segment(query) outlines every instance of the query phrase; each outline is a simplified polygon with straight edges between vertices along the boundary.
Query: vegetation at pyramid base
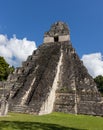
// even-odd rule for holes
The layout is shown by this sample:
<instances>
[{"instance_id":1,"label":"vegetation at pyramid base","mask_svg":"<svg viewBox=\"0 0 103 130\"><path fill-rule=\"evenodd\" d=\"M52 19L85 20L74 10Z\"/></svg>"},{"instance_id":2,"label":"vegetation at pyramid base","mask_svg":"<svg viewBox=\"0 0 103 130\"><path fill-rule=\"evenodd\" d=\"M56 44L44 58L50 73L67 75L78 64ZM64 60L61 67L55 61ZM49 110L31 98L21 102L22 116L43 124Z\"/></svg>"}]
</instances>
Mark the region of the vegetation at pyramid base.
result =
<instances>
[{"instance_id":1,"label":"vegetation at pyramid base","mask_svg":"<svg viewBox=\"0 0 103 130\"><path fill-rule=\"evenodd\" d=\"M57 113L56 112L51 114L39 116L33 115L25 114L9 113L9 115L4 117L0 117L0 130L103 130L103 119L102 117L98 117L83 115L75 115L73 114Z\"/></svg>"},{"instance_id":2,"label":"vegetation at pyramid base","mask_svg":"<svg viewBox=\"0 0 103 130\"><path fill-rule=\"evenodd\" d=\"M11 68L10 66L5 60L4 58L0 56L0 81L6 80L9 74L13 72L14 71L14 67L12 66Z\"/></svg>"},{"instance_id":3,"label":"vegetation at pyramid base","mask_svg":"<svg viewBox=\"0 0 103 130\"><path fill-rule=\"evenodd\" d=\"M94 79L95 83L96 82L98 90L102 93L103 96L103 76L101 75L100 75L95 78Z\"/></svg>"}]
</instances>

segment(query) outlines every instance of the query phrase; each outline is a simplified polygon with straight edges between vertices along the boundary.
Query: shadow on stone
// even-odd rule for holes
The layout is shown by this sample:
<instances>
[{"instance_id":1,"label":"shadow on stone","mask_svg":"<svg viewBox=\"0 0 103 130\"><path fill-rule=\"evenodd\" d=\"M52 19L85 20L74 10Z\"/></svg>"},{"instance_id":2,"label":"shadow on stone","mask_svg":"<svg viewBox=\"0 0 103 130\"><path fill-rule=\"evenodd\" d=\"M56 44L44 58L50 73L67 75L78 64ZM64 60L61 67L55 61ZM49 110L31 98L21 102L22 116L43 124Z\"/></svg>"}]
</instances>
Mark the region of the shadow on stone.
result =
<instances>
[{"instance_id":1,"label":"shadow on stone","mask_svg":"<svg viewBox=\"0 0 103 130\"><path fill-rule=\"evenodd\" d=\"M69 127L65 127L60 125L54 124L45 123L35 122L25 122L11 121L1 121L0 124L0 130L3 130L4 128L8 128L6 129L11 128L13 130L87 130L85 129L80 129Z\"/></svg>"}]
</instances>

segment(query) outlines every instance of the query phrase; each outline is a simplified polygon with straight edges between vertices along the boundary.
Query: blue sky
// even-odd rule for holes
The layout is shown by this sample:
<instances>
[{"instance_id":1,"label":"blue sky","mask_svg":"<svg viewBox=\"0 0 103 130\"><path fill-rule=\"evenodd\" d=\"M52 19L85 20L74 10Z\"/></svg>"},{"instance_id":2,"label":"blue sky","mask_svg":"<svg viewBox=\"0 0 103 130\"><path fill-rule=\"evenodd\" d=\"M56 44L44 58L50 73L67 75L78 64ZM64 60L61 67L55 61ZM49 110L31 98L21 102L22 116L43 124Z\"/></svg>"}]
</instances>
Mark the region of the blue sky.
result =
<instances>
[{"instance_id":1,"label":"blue sky","mask_svg":"<svg viewBox=\"0 0 103 130\"><path fill-rule=\"evenodd\" d=\"M103 0L0 0L0 33L5 34L7 34L9 38L10 36L11 38L14 33L19 38L27 37L27 39L35 41L38 46L42 43L43 37L44 32L48 30L51 24L55 22L56 21L62 21L66 22L69 26L71 31L71 40L73 45L76 49L79 55L81 56L86 53L97 52L103 52L103 23Z\"/></svg>"},{"instance_id":2,"label":"blue sky","mask_svg":"<svg viewBox=\"0 0 103 130\"><path fill-rule=\"evenodd\" d=\"M18 39L28 38L26 39L29 41L35 41L37 48L43 41L43 36L45 31L48 31L51 25L52 24L57 21L62 21L66 22L69 26L70 27L71 41L78 54L81 59L84 54L90 54L99 52L103 55L103 0L0 0L0 34L5 35L7 35L7 40L8 38L9 40L13 37L14 33Z\"/></svg>"}]
</instances>

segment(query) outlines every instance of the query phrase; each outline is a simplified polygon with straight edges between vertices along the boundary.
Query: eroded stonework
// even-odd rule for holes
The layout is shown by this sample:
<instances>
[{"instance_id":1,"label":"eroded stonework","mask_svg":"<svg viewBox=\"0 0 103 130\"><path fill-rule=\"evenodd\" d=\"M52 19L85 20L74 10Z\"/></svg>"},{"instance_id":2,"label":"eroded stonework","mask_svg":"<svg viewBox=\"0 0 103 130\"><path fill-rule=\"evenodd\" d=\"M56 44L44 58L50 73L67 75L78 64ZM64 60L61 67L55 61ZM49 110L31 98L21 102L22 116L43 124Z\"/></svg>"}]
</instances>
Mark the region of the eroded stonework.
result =
<instances>
[{"instance_id":1,"label":"eroded stonework","mask_svg":"<svg viewBox=\"0 0 103 130\"><path fill-rule=\"evenodd\" d=\"M69 30L67 25L62 22L56 22L55 24L51 26L50 30L44 34L44 43L57 42L70 41L70 35Z\"/></svg>"},{"instance_id":2,"label":"eroded stonework","mask_svg":"<svg viewBox=\"0 0 103 130\"><path fill-rule=\"evenodd\" d=\"M102 116L103 114L103 100L101 95L98 91L95 83L93 79L88 73L82 62L79 58L69 39L65 41L64 42L61 38L61 41L57 40L59 36L70 35L69 30L66 24L62 22L56 22L51 28L49 32L45 33L45 37L49 36L54 37L55 40L54 42L52 41L48 44L44 42L41 46L39 46L37 50L34 51L32 55L28 57L27 61L23 62L22 67L16 69L14 73L13 74L9 76L9 81L12 87L9 98L9 110L15 112L27 113L40 114L38 115L47 114L53 112L53 111L70 113L81 114L99 115Z\"/></svg>"}]
</instances>

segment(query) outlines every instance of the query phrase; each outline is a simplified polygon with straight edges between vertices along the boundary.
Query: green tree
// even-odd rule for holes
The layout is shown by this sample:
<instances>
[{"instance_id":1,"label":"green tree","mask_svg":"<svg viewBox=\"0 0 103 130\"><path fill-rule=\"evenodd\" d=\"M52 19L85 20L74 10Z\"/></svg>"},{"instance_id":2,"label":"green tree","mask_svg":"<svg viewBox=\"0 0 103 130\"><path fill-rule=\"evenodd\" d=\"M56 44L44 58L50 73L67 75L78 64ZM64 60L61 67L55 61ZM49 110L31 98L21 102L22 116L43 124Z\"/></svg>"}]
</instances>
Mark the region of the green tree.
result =
<instances>
[{"instance_id":1,"label":"green tree","mask_svg":"<svg viewBox=\"0 0 103 130\"><path fill-rule=\"evenodd\" d=\"M95 78L94 79L94 80L96 83L99 91L103 94L103 76L101 75L100 75Z\"/></svg>"},{"instance_id":2,"label":"green tree","mask_svg":"<svg viewBox=\"0 0 103 130\"><path fill-rule=\"evenodd\" d=\"M8 75L14 71L14 67L10 67L8 63L6 62L4 58L0 56L0 81L5 80L7 79Z\"/></svg>"},{"instance_id":3,"label":"green tree","mask_svg":"<svg viewBox=\"0 0 103 130\"><path fill-rule=\"evenodd\" d=\"M14 69L15 69L13 65L12 67L9 67L9 74L12 73L13 73Z\"/></svg>"}]
</instances>

